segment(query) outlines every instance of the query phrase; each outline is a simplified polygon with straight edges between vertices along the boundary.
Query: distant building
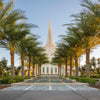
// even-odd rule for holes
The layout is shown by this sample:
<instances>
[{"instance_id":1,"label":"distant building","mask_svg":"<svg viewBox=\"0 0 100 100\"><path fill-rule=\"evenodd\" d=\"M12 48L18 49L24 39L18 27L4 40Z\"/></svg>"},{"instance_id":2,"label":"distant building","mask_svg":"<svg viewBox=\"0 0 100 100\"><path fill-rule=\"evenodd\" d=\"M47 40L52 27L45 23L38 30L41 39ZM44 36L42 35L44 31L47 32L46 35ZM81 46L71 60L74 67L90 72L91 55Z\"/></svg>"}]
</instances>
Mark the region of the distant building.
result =
<instances>
[{"instance_id":1,"label":"distant building","mask_svg":"<svg viewBox=\"0 0 100 100\"><path fill-rule=\"evenodd\" d=\"M49 21L49 28L48 33L47 42L45 46L44 45L45 53L46 53L49 60L50 63L51 61L54 56L54 52L55 54L56 47L53 42L53 38L51 29L51 25ZM58 74L58 66L54 65L53 65L49 63L50 64L46 64L42 65L41 69L41 73L42 75L47 74Z\"/></svg>"},{"instance_id":2,"label":"distant building","mask_svg":"<svg viewBox=\"0 0 100 100\"><path fill-rule=\"evenodd\" d=\"M47 55L49 62L51 62L51 61L54 56L54 55L56 48L55 44L53 42L53 38L51 29L51 25L49 21L49 27L47 40L46 44L43 48L45 49L45 52ZM58 75L58 66L57 65L53 65L50 63L47 64L43 64L41 67L41 75ZM65 75L65 65L61 65L61 75ZM38 76L38 66L36 63L35 68L34 72L36 76L37 74ZM28 68L27 70L28 67L28 62L26 65L27 67L25 68L26 70L25 71L25 75L28 75ZM75 73L75 65L72 69L72 75L76 74ZM31 74L32 76L33 70L33 68L31 64L30 76ZM68 64L68 76L69 74L70 68Z\"/></svg>"}]
</instances>

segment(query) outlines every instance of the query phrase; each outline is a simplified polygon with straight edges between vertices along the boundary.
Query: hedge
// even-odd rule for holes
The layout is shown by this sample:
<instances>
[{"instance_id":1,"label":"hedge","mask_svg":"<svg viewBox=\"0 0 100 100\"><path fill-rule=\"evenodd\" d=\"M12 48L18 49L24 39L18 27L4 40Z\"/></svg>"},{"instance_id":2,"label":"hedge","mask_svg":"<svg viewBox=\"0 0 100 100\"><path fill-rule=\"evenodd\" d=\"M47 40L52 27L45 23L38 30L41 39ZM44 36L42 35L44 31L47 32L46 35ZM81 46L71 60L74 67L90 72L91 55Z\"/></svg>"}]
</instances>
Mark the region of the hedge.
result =
<instances>
[{"instance_id":1,"label":"hedge","mask_svg":"<svg viewBox=\"0 0 100 100\"><path fill-rule=\"evenodd\" d=\"M0 82L0 84L9 84L19 82L25 81L23 80L25 79L19 76L17 76L14 78L6 77L1 79Z\"/></svg>"},{"instance_id":2,"label":"hedge","mask_svg":"<svg viewBox=\"0 0 100 100\"><path fill-rule=\"evenodd\" d=\"M91 85L95 85L97 81L96 80L92 78L80 77L70 77L70 79L76 79L77 82L88 83Z\"/></svg>"},{"instance_id":3,"label":"hedge","mask_svg":"<svg viewBox=\"0 0 100 100\"><path fill-rule=\"evenodd\" d=\"M9 78L7 77L0 80L1 85L2 84L9 84L17 82L12 78Z\"/></svg>"},{"instance_id":4,"label":"hedge","mask_svg":"<svg viewBox=\"0 0 100 100\"><path fill-rule=\"evenodd\" d=\"M100 76L95 75L93 75L89 77L93 78L100 78Z\"/></svg>"}]
</instances>

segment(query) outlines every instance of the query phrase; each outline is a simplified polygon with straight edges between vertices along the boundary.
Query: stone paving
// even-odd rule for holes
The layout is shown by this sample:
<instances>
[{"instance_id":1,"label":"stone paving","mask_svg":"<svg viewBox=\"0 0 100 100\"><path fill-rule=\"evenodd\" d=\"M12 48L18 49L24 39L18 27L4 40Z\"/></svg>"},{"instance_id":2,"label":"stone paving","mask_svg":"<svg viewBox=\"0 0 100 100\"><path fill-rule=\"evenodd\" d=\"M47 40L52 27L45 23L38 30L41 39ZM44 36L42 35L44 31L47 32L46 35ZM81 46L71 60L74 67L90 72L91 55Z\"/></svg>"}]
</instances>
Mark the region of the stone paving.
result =
<instances>
[{"instance_id":1,"label":"stone paving","mask_svg":"<svg viewBox=\"0 0 100 100\"><path fill-rule=\"evenodd\" d=\"M29 80L28 83L72 83L72 80L68 80L65 78L59 77L47 76L45 77L41 76L43 77L39 77L32 79L34 80Z\"/></svg>"},{"instance_id":2,"label":"stone paving","mask_svg":"<svg viewBox=\"0 0 100 100\"><path fill-rule=\"evenodd\" d=\"M14 86L0 90L0 100L100 100L100 90L98 89L93 88L83 85L76 85L76 83L69 83L73 81L69 80L64 79L66 78L58 77L53 77L49 76L51 77L38 77L32 80L28 81L31 85L24 85L18 86ZM55 82L58 82L59 85L55 84ZM74 85L69 85L72 84Z\"/></svg>"},{"instance_id":3,"label":"stone paving","mask_svg":"<svg viewBox=\"0 0 100 100\"><path fill-rule=\"evenodd\" d=\"M46 91L38 90L33 90L35 91L31 90L1 90L0 93L0 100L100 100L100 92L99 90L95 91L96 90L89 90L91 91L87 90L82 90L78 91L72 90L71 89L67 91L60 90L62 91L52 90L44 90Z\"/></svg>"}]
</instances>

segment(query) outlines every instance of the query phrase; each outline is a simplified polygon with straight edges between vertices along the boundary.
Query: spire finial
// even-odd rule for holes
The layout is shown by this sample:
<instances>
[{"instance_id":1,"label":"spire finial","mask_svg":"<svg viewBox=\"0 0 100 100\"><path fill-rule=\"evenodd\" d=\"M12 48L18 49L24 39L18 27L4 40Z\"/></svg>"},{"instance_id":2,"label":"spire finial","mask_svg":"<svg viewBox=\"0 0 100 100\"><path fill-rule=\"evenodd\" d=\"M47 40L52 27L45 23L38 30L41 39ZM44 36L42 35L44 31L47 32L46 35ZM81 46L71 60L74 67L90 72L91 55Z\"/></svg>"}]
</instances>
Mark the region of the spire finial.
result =
<instances>
[{"instance_id":1,"label":"spire finial","mask_svg":"<svg viewBox=\"0 0 100 100\"><path fill-rule=\"evenodd\" d=\"M51 22L49 20L49 25L48 36L46 46L52 47L56 47L55 46L53 42L53 40L51 28Z\"/></svg>"},{"instance_id":2,"label":"spire finial","mask_svg":"<svg viewBox=\"0 0 100 100\"><path fill-rule=\"evenodd\" d=\"M51 21L49 21L49 26L51 23Z\"/></svg>"},{"instance_id":3,"label":"spire finial","mask_svg":"<svg viewBox=\"0 0 100 100\"><path fill-rule=\"evenodd\" d=\"M16 1L14 0L11 2L14 3Z\"/></svg>"}]
</instances>

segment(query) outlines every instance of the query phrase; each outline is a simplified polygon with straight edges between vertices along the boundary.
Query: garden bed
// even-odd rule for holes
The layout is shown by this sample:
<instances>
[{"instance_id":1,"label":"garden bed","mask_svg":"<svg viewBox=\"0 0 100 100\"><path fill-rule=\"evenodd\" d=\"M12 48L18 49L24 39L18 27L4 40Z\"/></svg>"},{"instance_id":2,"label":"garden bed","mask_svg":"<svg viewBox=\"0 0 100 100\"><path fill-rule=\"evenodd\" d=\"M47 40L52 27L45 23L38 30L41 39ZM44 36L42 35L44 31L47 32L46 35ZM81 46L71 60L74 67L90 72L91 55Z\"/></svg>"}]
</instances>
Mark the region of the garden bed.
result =
<instances>
[{"instance_id":1,"label":"garden bed","mask_svg":"<svg viewBox=\"0 0 100 100\"><path fill-rule=\"evenodd\" d=\"M88 83L90 84L88 85L93 85L93 87L96 83L98 81L92 78L82 77L76 77L72 76L74 77L68 77L71 79L76 79L77 82Z\"/></svg>"},{"instance_id":2,"label":"garden bed","mask_svg":"<svg viewBox=\"0 0 100 100\"><path fill-rule=\"evenodd\" d=\"M0 89L3 89L11 86L11 84L0 84Z\"/></svg>"}]
</instances>

